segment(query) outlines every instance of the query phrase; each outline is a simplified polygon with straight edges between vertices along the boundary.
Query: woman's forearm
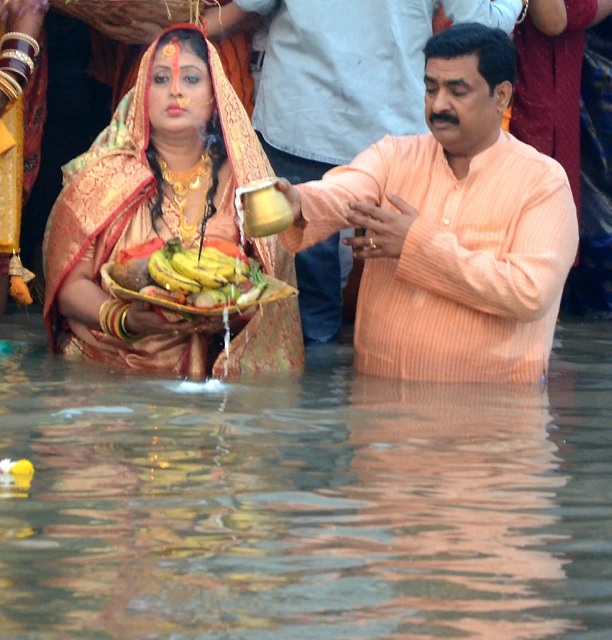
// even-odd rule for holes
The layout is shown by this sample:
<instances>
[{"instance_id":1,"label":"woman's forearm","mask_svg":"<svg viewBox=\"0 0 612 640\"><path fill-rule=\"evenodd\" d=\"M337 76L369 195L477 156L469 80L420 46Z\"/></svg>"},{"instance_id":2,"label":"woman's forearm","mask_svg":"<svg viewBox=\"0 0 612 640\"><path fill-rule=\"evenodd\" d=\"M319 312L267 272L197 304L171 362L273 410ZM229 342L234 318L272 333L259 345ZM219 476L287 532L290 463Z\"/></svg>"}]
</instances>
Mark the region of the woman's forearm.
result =
<instances>
[{"instance_id":1,"label":"woman's forearm","mask_svg":"<svg viewBox=\"0 0 612 640\"><path fill-rule=\"evenodd\" d=\"M591 24L591 26L598 24L608 17L612 15L612 0L598 0L598 7L595 18Z\"/></svg>"},{"instance_id":2,"label":"woman's forearm","mask_svg":"<svg viewBox=\"0 0 612 640\"><path fill-rule=\"evenodd\" d=\"M73 284L68 292L62 292L62 295L58 297L58 309L61 315L66 318L76 320L90 327L99 328L99 311L103 302L107 300L109 296L101 289L91 282L88 283L84 281L78 284Z\"/></svg>"},{"instance_id":3,"label":"woman's forearm","mask_svg":"<svg viewBox=\"0 0 612 640\"><path fill-rule=\"evenodd\" d=\"M48 4L45 0L5 0L2 5L0 19L5 25L5 34L0 51L0 116L4 113L9 103L19 97L24 89L34 68L39 49L37 40L43 25L45 14Z\"/></svg>"},{"instance_id":4,"label":"woman's forearm","mask_svg":"<svg viewBox=\"0 0 612 640\"><path fill-rule=\"evenodd\" d=\"M535 26L544 34L550 36L557 36L564 32L567 26L567 12L564 0L530 0L528 11L531 18Z\"/></svg>"}]
</instances>

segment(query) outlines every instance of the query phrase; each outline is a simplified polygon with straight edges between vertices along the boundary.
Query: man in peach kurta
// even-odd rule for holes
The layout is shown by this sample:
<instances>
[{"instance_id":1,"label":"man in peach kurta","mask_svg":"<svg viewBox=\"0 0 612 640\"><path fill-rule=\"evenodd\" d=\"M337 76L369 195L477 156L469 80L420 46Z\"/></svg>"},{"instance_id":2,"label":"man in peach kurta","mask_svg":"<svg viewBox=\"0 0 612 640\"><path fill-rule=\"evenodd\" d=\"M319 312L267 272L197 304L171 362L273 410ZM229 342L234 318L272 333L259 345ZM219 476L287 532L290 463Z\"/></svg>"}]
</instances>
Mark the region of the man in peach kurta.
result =
<instances>
[{"instance_id":1,"label":"man in peach kurta","mask_svg":"<svg viewBox=\"0 0 612 640\"><path fill-rule=\"evenodd\" d=\"M365 234L348 240L357 257L365 258L354 331L356 371L379 376L440 381L501 381L536 384L545 381L563 285L577 249L578 233L574 204L566 175L559 164L500 129L502 116L511 99L515 64L514 46L503 32L475 24L456 25L430 39L426 48L426 117L431 134L401 137L387 136L361 154L348 166L332 170L321 180L293 187L281 184L294 209L295 225L281 235L283 243L295 252L342 228L352 226L365 229Z\"/></svg>"}]
</instances>

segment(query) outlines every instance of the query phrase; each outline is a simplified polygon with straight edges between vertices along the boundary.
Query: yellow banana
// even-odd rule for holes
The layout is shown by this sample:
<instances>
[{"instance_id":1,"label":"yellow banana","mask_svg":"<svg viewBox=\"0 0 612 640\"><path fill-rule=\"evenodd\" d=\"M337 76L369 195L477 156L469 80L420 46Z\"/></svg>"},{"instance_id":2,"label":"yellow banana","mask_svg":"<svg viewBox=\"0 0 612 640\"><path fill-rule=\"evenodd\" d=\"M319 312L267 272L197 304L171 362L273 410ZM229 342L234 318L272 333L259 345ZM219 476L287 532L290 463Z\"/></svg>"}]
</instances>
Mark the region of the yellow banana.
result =
<instances>
[{"instance_id":1,"label":"yellow banana","mask_svg":"<svg viewBox=\"0 0 612 640\"><path fill-rule=\"evenodd\" d=\"M210 288L218 288L228 284L228 279L221 270L222 266L218 268L216 264L212 268L207 264L202 262L198 263L197 255L193 256L187 252L180 251L173 254L171 259L172 267L178 272L184 276L197 282L203 287Z\"/></svg>"},{"instance_id":2,"label":"yellow banana","mask_svg":"<svg viewBox=\"0 0 612 640\"><path fill-rule=\"evenodd\" d=\"M219 262L233 265L237 263L239 267L246 267L248 270L248 265L239 258L225 253L213 246L208 246L202 247L202 253L201 258L205 257L211 260L215 260Z\"/></svg>"},{"instance_id":3,"label":"yellow banana","mask_svg":"<svg viewBox=\"0 0 612 640\"><path fill-rule=\"evenodd\" d=\"M209 246L204 246L200 253L198 248L188 249L186 253L200 259L200 263L215 263L222 264L234 267L237 270L246 274L250 271L250 266L247 261L224 253L215 247Z\"/></svg>"},{"instance_id":4,"label":"yellow banana","mask_svg":"<svg viewBox=\"0 0 612 640\"><path fill-rule=\"evenodd\" d=\"M213 271L230 282L238 283L243 281L247 278L250 271L250 265L242 260L226 254L213 247L203 247L200 256L197 248L186 250L184 253L193 261L197 268L203 268Z\"/></svg>"},{"instance_id":5,"label":"yellow banana","mask_svg":"<svg viewBox=\"0 0 612 640\"><path fill-rule=\"evenodd\" d=\"M235 284L239 284L247 280L248 278L248 273L242 273L235 270L234 271L234 272L228 279L229 282Z\"/></svg>"},{"instance_id":6,"label":"yellow banana","mask_svg":"<svg viewBox=\"0 0 612 640\"><path fill-rule=\"evenodd\" d=\"M173 266L171 260L171 251L167 245L156 251L149 257L148 264L148 270L150 275L157 284L169 291L179 292L187 295L199 292L202 287L200 283L178 272Z\"/></svg>"},{"instance_id":7,"label":"yellow banana","mask_svg":"<svg viewBox=\"0 0 612 640\"><path fill-rule=\"evenodd\" d=\"M198 262L197 254L193 259L191 255L187 257L193 261L194 268L198 271L203 269L216 274L222 279L228 279L233 277L235 273L235 269L233 265L218 262L205 258L202 259Z\"/></svg>"}]
</instances>

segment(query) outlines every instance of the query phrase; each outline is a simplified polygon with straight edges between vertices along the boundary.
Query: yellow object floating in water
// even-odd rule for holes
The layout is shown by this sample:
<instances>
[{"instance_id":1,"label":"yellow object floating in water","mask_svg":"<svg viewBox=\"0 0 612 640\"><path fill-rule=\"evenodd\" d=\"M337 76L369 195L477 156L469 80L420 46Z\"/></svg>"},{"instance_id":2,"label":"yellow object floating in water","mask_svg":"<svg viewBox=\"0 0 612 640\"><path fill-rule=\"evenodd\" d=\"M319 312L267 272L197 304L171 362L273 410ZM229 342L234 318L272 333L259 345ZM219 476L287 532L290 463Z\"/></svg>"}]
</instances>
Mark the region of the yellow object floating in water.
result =
<instances>
[{"instance_id":1,"label":"yellow object floating in water","mask_svg":"<svg viewBox=\"0 0 612 640\"><path fill-rule=\"evenodd\" d=\"M35 471L33 464L28 459L20 459L16 461L7 458L0 460L0 487L8 489L10 493L0 493L0 498L9 497L27 497ZM15 490L20 491L15 494Z\"/></svg>"},{"instance_id":2,"label":"yellow object floating in water","mask_svg":"<svg viewBox=\"0 0 612 640\"><path fill-rule=\"evenodd\" d=\"M34 466L29 460L25 459L21 459L14 463L10 470L11 474L16 475L23 475L32 476L34 473Z\"/></svg>"},{"instance_id":3,"label":"yellow object floating in water","mask_svg":"<svg viewBox=\"0 0 612 640\"><path fill-rule=\"evenodd\" d=\"M33 476L35 471L33 464L28 459L21 459L14 462L7 458L0 461L0 474L10 474L14 476Z\"/></svg>"}]
</instances>

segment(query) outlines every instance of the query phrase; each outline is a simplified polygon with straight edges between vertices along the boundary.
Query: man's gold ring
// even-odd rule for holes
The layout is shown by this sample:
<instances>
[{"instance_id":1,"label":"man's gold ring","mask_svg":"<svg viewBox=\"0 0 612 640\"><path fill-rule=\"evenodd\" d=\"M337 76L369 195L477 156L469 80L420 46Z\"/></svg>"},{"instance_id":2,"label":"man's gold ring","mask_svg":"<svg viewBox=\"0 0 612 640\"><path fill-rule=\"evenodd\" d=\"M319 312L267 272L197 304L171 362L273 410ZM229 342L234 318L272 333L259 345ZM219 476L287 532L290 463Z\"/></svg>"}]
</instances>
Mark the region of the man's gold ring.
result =
<instances>
[{"instance_id":1,"label":"man's gold ring","mask_svg":"<svg viewBox=\"0 0 612 640\"><path fill-rule=\"evenodd\" d=\"M370 236L369 239L369 247L373 250L375 250L377 248L376 244L375 244L372 236Z\"/></svg>"}]
</instances>

